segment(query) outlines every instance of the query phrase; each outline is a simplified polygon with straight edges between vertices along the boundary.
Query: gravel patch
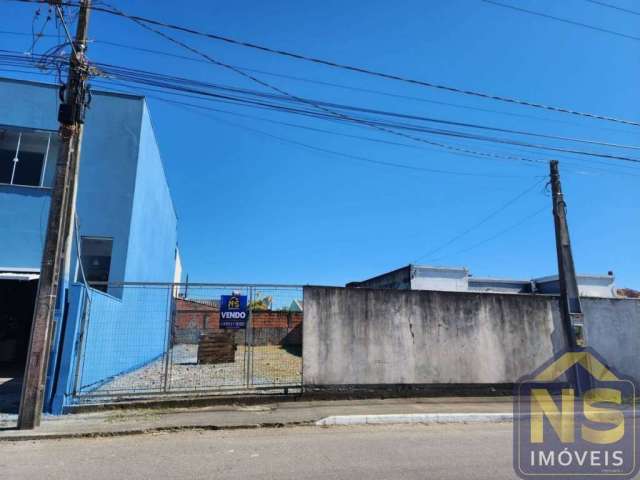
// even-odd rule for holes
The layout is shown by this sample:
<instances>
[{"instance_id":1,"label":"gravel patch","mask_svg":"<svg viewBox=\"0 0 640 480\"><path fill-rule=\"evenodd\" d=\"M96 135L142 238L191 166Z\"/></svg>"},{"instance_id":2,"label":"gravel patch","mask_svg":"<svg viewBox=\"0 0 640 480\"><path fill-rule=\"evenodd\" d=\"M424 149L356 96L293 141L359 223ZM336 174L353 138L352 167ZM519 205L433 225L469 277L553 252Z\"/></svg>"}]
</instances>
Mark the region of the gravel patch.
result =
<instances>
[{"instance_id":1,"label":"gravel patch","mask_svg":"<svg viewBox=\"0 0 640 480\"><path fill-rule=\"evenodd\" d=\"M277 345L269 346L254 346L249 351L243 346L238 346L233 363L213 364L197 364L197 345L181 344L173 347L169 353L167 392L172 392L242 388L247 387L247 366L252 371L251 386L294 385L299 384L301 380L302 358ZM137 370L121 375L102 385L91 393L112 393L119 392L128 393L164 391L164 383L166 364L166 357L162 357Z\"/></svg>"}]
</instances>

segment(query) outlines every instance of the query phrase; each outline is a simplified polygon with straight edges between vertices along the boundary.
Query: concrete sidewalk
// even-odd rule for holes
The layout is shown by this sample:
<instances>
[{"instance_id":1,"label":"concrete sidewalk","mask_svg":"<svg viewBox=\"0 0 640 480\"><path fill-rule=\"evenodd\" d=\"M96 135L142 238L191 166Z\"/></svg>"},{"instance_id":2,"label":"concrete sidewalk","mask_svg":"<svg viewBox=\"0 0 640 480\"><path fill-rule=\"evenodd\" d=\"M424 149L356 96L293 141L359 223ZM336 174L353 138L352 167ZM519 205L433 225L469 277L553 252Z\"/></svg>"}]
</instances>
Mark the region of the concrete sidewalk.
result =
<instances>
[{"instance_id":1,"label":"concrete sidewalk","mask_svg":"<svg viewBox=\"0 0 640 480\"><path fill-rule=\"evenodd\" d=\"M474 419L482 418L477 414L487 414L487 422L499 414L509 415L512 411L512 397L441 397L437 398L419 398L319 401L299 401L254 405L230 405L193 408L110 410L92 413L82 413L59 416L45 416L40 427L32 431L15 430L16 416L0 417L0 440L9 441L126 435L187 429L229 429L302 425L313 425L328 417L359 415L363 416L429 414L471 414ZM464 421L464 416L454 415L460 421Z\"/></svg>"}]
</instances>

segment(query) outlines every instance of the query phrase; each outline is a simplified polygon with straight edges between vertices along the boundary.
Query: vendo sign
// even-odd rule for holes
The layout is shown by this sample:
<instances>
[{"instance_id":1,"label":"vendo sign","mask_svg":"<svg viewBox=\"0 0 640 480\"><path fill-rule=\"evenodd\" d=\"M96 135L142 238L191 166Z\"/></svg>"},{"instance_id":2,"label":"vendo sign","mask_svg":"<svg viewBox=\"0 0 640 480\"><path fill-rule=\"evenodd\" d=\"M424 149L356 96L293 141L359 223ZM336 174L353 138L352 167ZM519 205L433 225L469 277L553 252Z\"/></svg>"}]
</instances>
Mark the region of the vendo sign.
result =
<instances>
[{"instance_id":1,"label":"vendo sign","mask_svg":"<svg viewBox=\"0 0 640 480\"><path fill-rule=\"evenodd\" d=\"M222 295L220 302L220 328L227 329L242 329L246 328L247 318L248 318L247 297L246 295Z\"/></svg>"}]
</instances>

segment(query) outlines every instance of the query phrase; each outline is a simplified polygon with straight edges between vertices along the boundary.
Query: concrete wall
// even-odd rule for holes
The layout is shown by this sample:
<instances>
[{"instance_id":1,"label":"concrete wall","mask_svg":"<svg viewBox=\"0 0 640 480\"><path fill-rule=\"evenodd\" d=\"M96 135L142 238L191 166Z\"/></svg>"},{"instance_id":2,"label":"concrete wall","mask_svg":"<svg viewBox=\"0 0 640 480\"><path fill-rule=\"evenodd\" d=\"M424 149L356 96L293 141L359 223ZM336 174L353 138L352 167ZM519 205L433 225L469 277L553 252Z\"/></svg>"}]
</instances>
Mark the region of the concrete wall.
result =
<instances>
[{"instance_id":1,"label":"concrete wall","mask_svg":"<svg viewBox=\"0 0 640 480\"><path fill-rule=\"evenodd\" d=\"M565 348L566 344L560 320L557 298L545 296L427 291L407 291L304 287L305 314L303 328L304 362L304 382L309 385L434 384L489 384L512 383L534 369ZM584 302L588 325L592 325L593 346L618 369L627 374L637 373L638 359L633 357L640 348L638 302L626 300L588 301Z\"/></svg>"},{"instance_id":2,"label":"concrete wall","mask_svg":"<svg viewBox=\"0 0 640 480\"><path fill-rule=\"evenodd\" d=\"M582 304L584 313L588 343L603 356L606 361L616 368L618 372L640 381L640 299L582 298Z\"/></svg>"}]
</instances>

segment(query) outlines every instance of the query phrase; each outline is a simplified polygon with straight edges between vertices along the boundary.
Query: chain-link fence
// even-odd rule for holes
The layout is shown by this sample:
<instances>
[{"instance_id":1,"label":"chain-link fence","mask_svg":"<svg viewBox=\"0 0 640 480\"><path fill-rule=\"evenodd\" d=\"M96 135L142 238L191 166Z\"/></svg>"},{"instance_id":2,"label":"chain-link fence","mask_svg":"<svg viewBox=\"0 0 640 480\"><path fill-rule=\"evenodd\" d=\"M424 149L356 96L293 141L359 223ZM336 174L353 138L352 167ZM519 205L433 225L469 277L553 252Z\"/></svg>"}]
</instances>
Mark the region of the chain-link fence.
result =
<instances>
[{"instance_id":1,"label":"chain-link fence","mask_svg":"<svg viewBox=\"0 0 640 480\"><path fill-rule=\"evenodd\" d=\"M80 340L78 344L74 396L77 402L114 401L135 396L184 395L219 393L300 391L302 383L302 332L303 310L302 287L269 285L183 284L153 284L134 283L107 285L103 290L89 289L82 315Z\"/></svg>"}]
</instances>

